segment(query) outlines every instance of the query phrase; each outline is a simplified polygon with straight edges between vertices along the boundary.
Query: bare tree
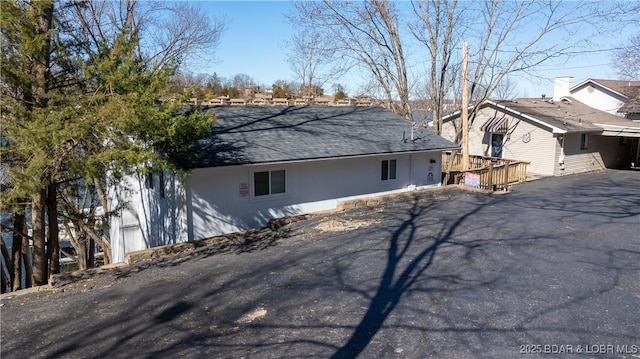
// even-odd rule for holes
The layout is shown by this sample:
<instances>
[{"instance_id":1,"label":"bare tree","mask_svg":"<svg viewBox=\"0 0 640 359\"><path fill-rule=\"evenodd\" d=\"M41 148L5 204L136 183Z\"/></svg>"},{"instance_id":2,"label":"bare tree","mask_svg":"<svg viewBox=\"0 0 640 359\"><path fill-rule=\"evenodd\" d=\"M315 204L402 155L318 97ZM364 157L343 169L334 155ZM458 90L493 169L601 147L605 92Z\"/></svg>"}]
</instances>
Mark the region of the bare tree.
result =
<instances>
[{"instance_id":1,"label":"bare tree","mask_svg":"<svg viewBox=\"0 0 640 359\"><path fill-rule=\"evenodd\" d=\"M414 12L419 20L411 24L410 29L417 40L426 47L428 53L429 81L427 87L430 93L429 100L436 133L441 133L441 120L445 97L452 95L450 91L457 79L455 74L450 71L455 65L452 60L456 58L454 52L462 36L455 36L457 32L461 32L462 25L461 20L462 12L458 10L458 4L457 0L451 1L416 1L412 3Z\"/></svg>"},{"instance_id":2,"label":"bare tree","mask_svg":"<svg viewBox=\"0 0 640 359\"><path fill-rule=\"evenodd\" d=\"M288 43L289 51L287 55L287 60L292 70L301 84L300 88L304 91L301 95L307 97L314 97L320 95L313 90L321 88L329 81L336 79L345 70L337 66L331 66L334 54L333 49L324 46L327 42L322 33L318 32L317 29L306 29L293 35Z\"/></svg>"},{"instance_id":3,"label":"bare tree","mask_svg":"<svg viewBox=\"0 0 640 359\"><path fill-rule=\"evenodd\" d=\"M639 32L629 38L628 43L622 48L615 51L614 58L613 60L618 63L618 73L623 78L631 80L640 80L640 32Z\"/></svg>"},{"instance_id":4,"label":"bare tree","mask_svg":"<svg viewBox=\"0 0 640 359\"><path fill-rule=\"evenodd\" d=\"M406 61L400 29L400 18L394 3L383 0L369 0L362 2L343 2L324 0L320 2L294 2L295 10L291 17L293 23L302 31L316 31L325 34L323 48L334 53L334 58L339 58L343 69L356 65L370 73L376 84L384 94L388 106L407 119L411 119L411 109L409 101L409 88Z\"/></svg>"},{"instance_id":5,"label":"bare tree","mask_svg":"<svg viewBox=\"0 0 640 359\"><path fill-rule=\"evenodd\" d=\"M502 100L506 100L513 99L516 95L515 90L516 92L516 83L511 76L505 76L497 85L493 93L492 97L496 99Z\"/></svg>"},{"instance_id":6,"label":"bare tree","mask_svg":"<svg viewBox=\"0 0 640 359\"><path fill-rule=\"evenodd\" d=\"M158 70L166 66L175 66L177 59L183 66L185 62L211 58L226 28L227 22L223 17L212 18L201 9L184 2L152 2L133 0L123 0L119 1L91 1L73 2L69 8L74 11L61 12L61 23L75 26L78 31L70 33L87 46L85 50L96 49L91 45L103 42L111 43L115 32L128 28L143 40L138 49L139 57Z\"/></svg>"},{"instance_id":7,"label":"bare tree","mask_svg":"<svg viewBox=\"0 0 640 359\"><path fill-rule=\"evenodd\" d=\"M455 0L414 0L409 8L401 3L392 3L382 0L372 0L361 2L343 2L324 0L320 2L298 2L291 21L301 30L316 31L324 36L319 45L323 51L335 53L334 59L346 67L354 65L372 75L362 80L371 79L391 105L397 98L399 105L394 110L410 118L409 96L410 84L421 82L407 77L407 54L404 49L409 47L403 21L413 15L413 21L408 21L409 31L427 53L425 65L429 85L415 85L428 88L432 114L438 131L446 98L458 99L459 95L456 89L461 61L460 44L463 40L469 44L471 99L475 107L491 96L497 89L512 81L503 79L512 74L518 73L529 76L540 76L536 71L540 65L550 60L569 60L573 56L592 51L594 37L611 31L614 24L637 20L631 8L638 9L638 3L627 4L584 1L500 1L462 2Z\"/></svg>"},{"instance_id":8,"label":"bare tree","mask_svg":"<svg viewBox=\"0 0 640 359\"><path fill-rule=\"evenodd\" d=\"M246 74L242 73L238 74L236 74L232 79L230 84L239 90L242 91L245 89L256 85L256 82L254 78Z\"/></svg>"},{"instance_id":9,"label":"bare tree","mask_svg":"<svg viewBox=\"0 0 640 359\"><path fill-rule=\"evenodd\" d=\"M452 65L460 62L460 52L456 41L463 39L469 43L471 97L474 108L470 113L471 121L476 108L500 87L505 85L505 77L515 73L534 74L539 65L551 59L565 59L590 50L589 45L595 32L607 31L605 14L622 14L616 6L605 3L545 1L501 1L467 2L459 4L455 1L435 0L415 0L413 4L414 13L419 15L419 21L412 26L413 35L427 48L430 58L430 71L432 99L435 103L434 114L436 129L440 129L441 116L436 115L441 104L437 100L451 95L452 81L460 76L446 76Z\"/></svg>"}]
</instances>

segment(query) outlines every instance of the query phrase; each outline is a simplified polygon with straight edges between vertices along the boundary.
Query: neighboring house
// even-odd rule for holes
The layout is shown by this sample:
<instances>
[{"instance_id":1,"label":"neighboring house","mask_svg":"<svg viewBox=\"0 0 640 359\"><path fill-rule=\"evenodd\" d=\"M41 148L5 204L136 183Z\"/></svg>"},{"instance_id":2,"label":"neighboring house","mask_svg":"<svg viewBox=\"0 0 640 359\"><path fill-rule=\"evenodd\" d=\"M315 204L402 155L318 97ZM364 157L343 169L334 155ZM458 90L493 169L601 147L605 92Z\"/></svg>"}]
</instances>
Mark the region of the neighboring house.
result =
<instances>
[{"instance_id":1,"label":"neighboring house","mask_svg":"<svg viewBox=\"0 0 640 359\"><path fill-rule=\"evenodd\" d=\"M328 106L332 104L333 102L333 96L325 95L321 96L319 96L315 97L313 102L315 105Z\"/></svg>"},{"instance_id":2,"label":"neighboring house","mask_svg":"<svg viewBox=\"0 0 640 359\"><path fill-rule=\"evenodd\" d=\"M219 105L217 106L228 105L230 102L230 98L226 96L221 96L216 98L210 99L208 105Z\"/></svg>"},{"instance_id":3,"label":"neighboring house","mask_svg":"<svg viewBox=\"0 0 640 359\"><path fill-rule=\"evenodd\" d=\"M471 122L469 133L469 154L526 161L530 162L528 173L550 176L591 171L607 168L628 168L637 164L640 158L638 141L640 137L640 123L616 116L590 107L571 97L566 96L556 101L552 99L519 99L515 101L488 101L481 105ZM460 111L443 118L443 137L453 140L460 135Z\"/></svg>"},{"instance_id":4,"label":"neighboring house","mask_svg":"<svg viewBox=\"0 0 640 359\"><path fill-rule=\"evenodd\" d=\"M338 100L336 103L337 106L356 106L357 102L358 101L354 98L345 98Z\"/></svg>"},{"instance_id":5,"label":"neighboring house","mask_svg":"<svg viewBox=\"0 0 640 359\"><path fill-rule=\"evenodd\" d=\"M621 116L633 120L640 120L640 81L615 80L595 79L586 79L573 87L573 77L556 78L556 87L560 81L564 81L567 86L561 86L556 88L556 94L560 96L569 96L589 106L612 114Z\"/></svg>"},{"instance_id":6,"label":"neighboring house","mask_svg":"<svg viewBox=\"0 0 640 359\"><path fill-rule=\"evenodd\" d=\"M631 97L626 104L620 107L617 112L624 115L628 119L640 122L640 85L636 89L636 93L635 97Z\"/></svg>"},{"instance_id":7,"label":"neighboring house","mask_svg":"<svg viewBox=\"0 0 640 359\"><path fill-rule=\"evenodd\" d=\"M289 104L289 100L286 98L273 98L272 103L272 105L277 106L288 106Z\"/></svg>"},{"instance_id":8,"label":"neighboring house","mask_svg":"<svg viewBox=\"0 0 640 359\"><path fill-rule=\"evenodd\" d=\"M237 98L233 99L230 99L229 104L232 106L243 106L247 105L247 100L242 98Z\"/></svg>"},{"instance_id":9,"label":"neighboring house","mask_svg":"<svg viewBox=\"0 0 640 359\"><path fill-rule=\"evenodd\" d=\"M183 178L177 174L155 173L151 176L129 177L111 191L112 206L126 203L127 208L112 221L110 231L114 261L122 261L126 252L172 243L195 240L265 225L272 218L333 209L342 201L362 197L440 186L442 151L459 147L426 129L411 129L411 124L395 114L380 107L334 107L312 106L299 107L249 106L211 107L217 118L210 134L198 141L189 154L176 159L192 170Z\"/></svg>"},{"instance_id":10,"label":"neighboring house","mask_svg":"<svg viewBox=\"0 0 640 359\"><path fill-rule=\"evenodd\" d=\"M257 99L253 99L251 103L254 105L268 105L270 104L270 100L263 98L255 98Z\"/></svg>"}]
</instances>

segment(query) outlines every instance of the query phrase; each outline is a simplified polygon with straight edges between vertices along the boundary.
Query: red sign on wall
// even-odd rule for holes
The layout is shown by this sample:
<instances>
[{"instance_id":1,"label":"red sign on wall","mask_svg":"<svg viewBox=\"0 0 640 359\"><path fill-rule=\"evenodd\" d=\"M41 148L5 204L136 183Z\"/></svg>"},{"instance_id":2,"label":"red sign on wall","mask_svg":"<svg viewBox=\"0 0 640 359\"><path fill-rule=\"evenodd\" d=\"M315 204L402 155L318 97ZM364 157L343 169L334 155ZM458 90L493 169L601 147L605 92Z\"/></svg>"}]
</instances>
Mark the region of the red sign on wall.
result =
<instances>
[{"instance_id":1,"label":"red sign on wall","mask_svg":"<svg viewBox=\"0 0 640 359\"><path fill-rule=\"evenodd\" d=\"M240 183L239 186L239 193L241 197L245 197L249 195L249 187L248 183Z\"/></svg>"}]
</instances>

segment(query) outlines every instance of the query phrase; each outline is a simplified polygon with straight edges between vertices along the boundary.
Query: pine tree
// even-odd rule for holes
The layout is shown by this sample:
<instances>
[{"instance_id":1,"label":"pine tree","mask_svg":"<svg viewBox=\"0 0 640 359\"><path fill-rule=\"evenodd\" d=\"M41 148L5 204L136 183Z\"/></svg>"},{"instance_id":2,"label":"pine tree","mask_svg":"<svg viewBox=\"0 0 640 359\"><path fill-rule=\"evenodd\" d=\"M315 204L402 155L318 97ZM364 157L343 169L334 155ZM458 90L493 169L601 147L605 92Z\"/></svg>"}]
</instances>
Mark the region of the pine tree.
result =
<instances>
[{"instance_id":1,"label":"pine tree","mask_svg":"<svg viewBox=\"0 0 640 359\"><path fill-rule=\"evenodd\" d=\"M75 251L81 255L80 267L92 266L88 259L89 241L94 241L104 250L105 262L109 261L110 245L105 226L109 216L117 213L118 208L109 208L105 195L109 180L115 180L132 170L142 170L148 165L171 167L168 154L183 150L211 126L212 119L193 109L182 109L177 105L158 102L176 69L180 58L166 57L161 65L144 56L140 39L140 23L136 21L135 7L128 7L122 23L101 30L102 37L95 37L96 26L102 26L101 19L86 11L93 5L81 2L65 4L64 8L54 9L54 1L24 2L15 1L0 1L2 21L2 145L0 155L11 185L3 194L2 208L20 214L20 205L26 197L31 199L33 254L33 285L46 284L49 274L58 271L58 221L72 238Z\"/></svg>"}]
</instances>

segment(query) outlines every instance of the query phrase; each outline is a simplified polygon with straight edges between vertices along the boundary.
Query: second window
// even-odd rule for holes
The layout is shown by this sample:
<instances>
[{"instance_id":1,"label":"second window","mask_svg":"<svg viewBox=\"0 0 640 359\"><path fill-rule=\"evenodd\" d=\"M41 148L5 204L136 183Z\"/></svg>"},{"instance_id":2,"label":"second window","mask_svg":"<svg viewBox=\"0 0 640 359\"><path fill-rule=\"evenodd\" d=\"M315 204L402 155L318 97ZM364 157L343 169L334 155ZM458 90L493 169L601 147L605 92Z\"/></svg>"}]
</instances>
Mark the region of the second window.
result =
<instances>
[{"instance_id":1,"label":"second window","mask_svg":"<svg viewBox=\"0 0 640 359\"><path fill-rule=\"evenodd\" d=\"M384 181L392 180L396 179L396 160L394 159L392 160L383 160L381 164L381 180Z\"/></svg>"}]
</instances>

